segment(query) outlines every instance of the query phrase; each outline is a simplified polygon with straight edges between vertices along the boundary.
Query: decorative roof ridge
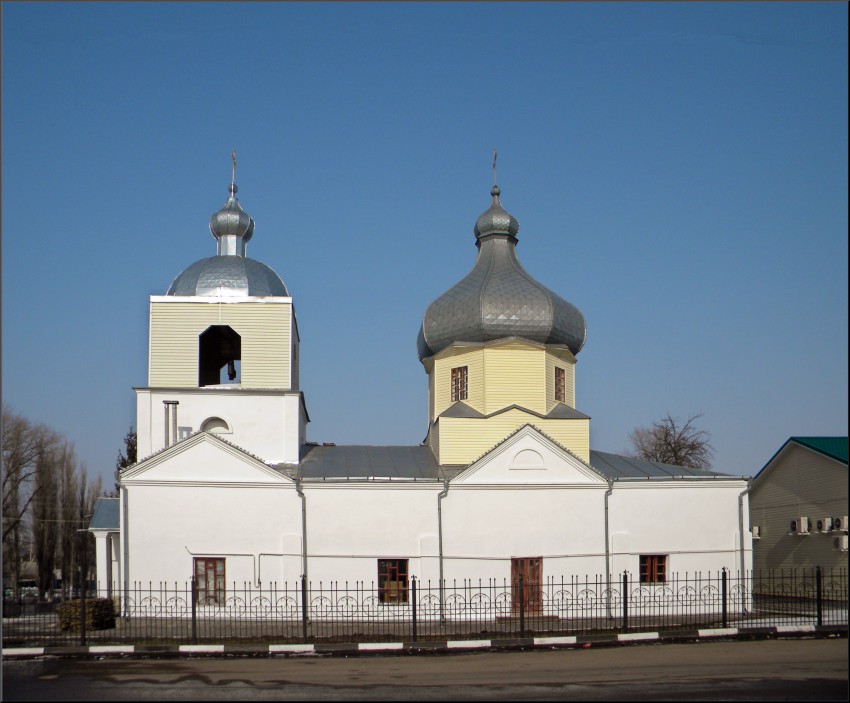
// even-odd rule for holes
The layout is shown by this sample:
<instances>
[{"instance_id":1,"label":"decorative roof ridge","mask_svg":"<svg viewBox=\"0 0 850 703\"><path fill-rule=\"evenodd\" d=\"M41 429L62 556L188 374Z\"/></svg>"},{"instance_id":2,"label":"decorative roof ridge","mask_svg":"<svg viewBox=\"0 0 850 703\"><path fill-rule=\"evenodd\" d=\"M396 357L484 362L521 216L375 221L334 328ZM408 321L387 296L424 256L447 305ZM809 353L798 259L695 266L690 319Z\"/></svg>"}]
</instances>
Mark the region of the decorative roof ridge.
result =
<instances>
[{"instance_id":1,"label":"decorative roof ridge","mask_svg":"<svg viewBox=\"0 0 850 703\"><path fill-rule=\"evenodd\" d=\"M558 401L555 407L546 414L543 414L515 403L488 414L481 413L470 406L460 401L456 401L437 416L437 420L441 417L455 417L475 419L487 419L509 411L515 409L520 410L541 419L591 419L589 416L566 404ZM552 414L558 405L563 405L581 417L567 418L553 418ZM475 416L468 415L448 414L448 411L457 406L459 403L479 414Z\"/></svg>"},{"instance_id":2,"label":"decorative roof ridge","mask_svg":"<svg viewBox=\"0 0 850 703\"><path fill-rule=\"evenodd\" d=\"M268 463L260 457L248 451L242 447L222 438L218 434L202 430L198 430L168 446L156 451L132 464L125 467L120 470L121 474L146 462L180 445L189 440L201 435L206 435L215 439L235 449L269 467L274 469L274 465Z\"/></svg>"}]
</instances>

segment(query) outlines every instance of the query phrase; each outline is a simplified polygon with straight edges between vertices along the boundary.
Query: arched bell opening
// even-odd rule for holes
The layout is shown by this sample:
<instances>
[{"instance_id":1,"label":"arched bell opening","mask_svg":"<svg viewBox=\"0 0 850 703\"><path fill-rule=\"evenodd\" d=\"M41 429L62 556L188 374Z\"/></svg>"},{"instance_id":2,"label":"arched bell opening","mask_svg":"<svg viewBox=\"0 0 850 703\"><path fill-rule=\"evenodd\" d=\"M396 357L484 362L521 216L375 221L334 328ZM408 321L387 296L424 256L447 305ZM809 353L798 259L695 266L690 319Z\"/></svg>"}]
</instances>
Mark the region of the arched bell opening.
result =
<instances>
[{"instance_id":1,"label":"arched bell opening","mask_svg":"<svg viewBox=\"0 0 850 703\"><path fill-rule=\"evenodd\" d=\"M241 380L241 336L230 327L218 325L210 327L199 336L199 386L230 384L239 384Z\"/></svg>"}]
</instances>

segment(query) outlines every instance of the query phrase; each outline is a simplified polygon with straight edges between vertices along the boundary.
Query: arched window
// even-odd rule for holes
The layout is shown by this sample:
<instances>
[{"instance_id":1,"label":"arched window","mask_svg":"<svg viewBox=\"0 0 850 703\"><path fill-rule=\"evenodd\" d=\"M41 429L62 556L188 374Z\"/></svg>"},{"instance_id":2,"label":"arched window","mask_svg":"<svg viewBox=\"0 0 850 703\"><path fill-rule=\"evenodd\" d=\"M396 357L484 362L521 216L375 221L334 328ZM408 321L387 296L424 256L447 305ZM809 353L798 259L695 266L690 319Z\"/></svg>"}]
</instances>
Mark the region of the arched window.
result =
<instances>
[{"instance_id":1,"label":"arched window","mask_svg":"<svg viewBox=\"0 0 850 703\"><path fill-rule=\"evenodd\" d=\"M226 433L231 431L227 423L222 419L218 417L211 417L204 421L201 426L201 431L213 433Z\"/></svg>"},{"instance_id":2,"label":"arched window","mask_svg":"<svg viewBox=\"0 0 850 703\"><path fill-rule=\"evenodd\" d=\"M199 336L199 386L230 384L237 384L241 382L241 336L230 327L224 325L210 326Z\"/></svg>"}]
</instances>

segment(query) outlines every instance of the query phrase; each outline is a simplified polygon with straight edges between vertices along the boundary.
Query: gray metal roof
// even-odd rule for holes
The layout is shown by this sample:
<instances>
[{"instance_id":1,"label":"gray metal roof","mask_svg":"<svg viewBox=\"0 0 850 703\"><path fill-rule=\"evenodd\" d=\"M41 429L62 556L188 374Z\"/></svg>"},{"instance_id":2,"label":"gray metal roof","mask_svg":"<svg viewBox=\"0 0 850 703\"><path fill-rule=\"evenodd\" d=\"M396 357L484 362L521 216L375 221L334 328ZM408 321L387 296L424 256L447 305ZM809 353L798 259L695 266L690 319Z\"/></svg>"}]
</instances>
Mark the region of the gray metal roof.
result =
<instances>
[{"instance_id":1,"label":"gray metal roof","mask_svg":"<svg viewBox=\"0 0 850 703\"><path fill-rule=\"evenodd\" d=\"M538 282L525 271L516 255L517 234L520 224L502 208L499 199L499 189L494 185L491 206L477 221L475 231L479 252L473 269L466 277L429 305L424 315L417 342L417 349L420 360L437 353L454 342L482 342L512 336L517 336L548 344L564 344L576 355L585 342L586 328L584 317L577 308Z\"/></svg>"},{"instance_id":2,"label":"gray metal roof","mask_svg":"<svg viewBox=\"0 0 850 703\"><path fill-rule=\"evenodd\" d=\"M99 497L95 501L93 514L89 525L89 529L101 529L118 530L120 525L120 518L119 507L120 503L118 498L104 497Z\"/></svg>"},{"instance_id":3,"label":"gray metal roof","mask_svg":"<svg viewBox=\"0 0 850 703\"><path fill-rule=\"evenodd\" d=\"M327 480L401 480L438 481L457 473L465 467L440 467L430 448L424 445L414 446L343 446L307 445L297 472L301 478L308 481ZM652 478L658 479L683 478L738 478L721 473L642 460L610 453L591 450L590 455L590 465L607 479L619 479Z\"/></svg>"},{"instance_id":4,"label":"gray metal roof","mask_svg":"<svg viewBox=\"0 0 850 703\"><path fill-rule=\"evenodd\" d=\"M225 295L248 296L280 296L287 297L289 293L281 278L268 266L258 261L237 255L225 255L206 258L193 263L175 278L165 295L184 296L212 296Z\"/></svg>"},{"instance_id":5,"label":"gray metal roof","mask_svg":"<svg viewBox=\"0 0 850 703\"><path fill-rule=\"evenodd\" d=\"M729 475L707 470L685 467L656 462L604 452L590 450L590 465L609 479L634 478L665 478L708 477L738 478Z\"/></svg>"},{"instance_id":6,"label":"gray metal roof","mask_svg":"<svg viewBox=\"0 0 850 703\"><path fill-rule=\"evenodd\" d=\"M305 480L376 479L385 479L435 481L442 480L441 470L430 448L426 446L374 446L362 445L346 446L306 445L298 470L300 477Z\"/></svg>"}]
</instances>

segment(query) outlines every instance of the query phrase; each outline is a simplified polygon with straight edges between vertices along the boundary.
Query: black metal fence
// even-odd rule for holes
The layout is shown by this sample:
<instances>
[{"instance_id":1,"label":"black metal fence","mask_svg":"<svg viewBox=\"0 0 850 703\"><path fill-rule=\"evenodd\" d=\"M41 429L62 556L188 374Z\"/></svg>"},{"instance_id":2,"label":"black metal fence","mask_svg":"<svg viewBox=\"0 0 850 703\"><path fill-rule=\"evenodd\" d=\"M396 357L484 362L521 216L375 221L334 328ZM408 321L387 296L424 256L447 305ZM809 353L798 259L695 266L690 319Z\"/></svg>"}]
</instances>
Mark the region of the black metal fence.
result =
<instances>
[{"instance_id":1,"label":"black metal fence","mask_svg":"<svg viewBox=\"0 0 850 703\"><path fill-rule=\"evenodd\" d=\"M124 592L116 588L86 593L80 600L51 603L3 601L3 646L151 644L372 642L446 640L486 640L523 637L553 637L604 632L693 630L706 628L782 626L849 626L847 569L826 571L816 568L741 574L732 573L669 575L664 582L642 583L627 572L608 582L601 578L549 578L538 584L519 581L448 581L438 584L413 579L392 591L361 582L246 584L207 593L193 581L184 584L136 585Z\"/></svg>"}]
</instances>

